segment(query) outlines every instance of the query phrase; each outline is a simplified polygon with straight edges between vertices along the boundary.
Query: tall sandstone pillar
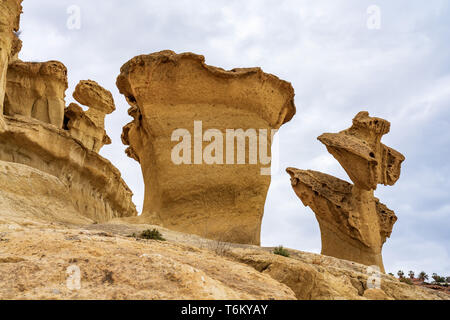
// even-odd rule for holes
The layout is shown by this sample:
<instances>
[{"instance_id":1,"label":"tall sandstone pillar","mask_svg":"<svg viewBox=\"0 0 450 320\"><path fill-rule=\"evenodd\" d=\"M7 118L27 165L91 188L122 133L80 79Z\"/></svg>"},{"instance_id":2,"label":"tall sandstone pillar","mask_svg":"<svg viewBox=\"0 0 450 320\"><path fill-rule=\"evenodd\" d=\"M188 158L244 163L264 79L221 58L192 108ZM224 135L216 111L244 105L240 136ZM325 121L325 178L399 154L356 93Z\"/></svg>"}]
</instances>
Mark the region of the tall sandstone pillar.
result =
<instances>
[{"instance_id":1,"label":"tall sandstone pillar","mask_svg":"<svg viewBox=\"0 0 450 320\"><path fill-rule=\"evenodd\" d=\"M176 54L170 50L136 57L124 65L117 80L117 86L131 106L128 113L135 119L123 129L122 141L129 146L126 153L140 163L145 183L145 197L142 216L144 222L157 224L172 229L223 241L253 244L260 244L260 230L266 196L270 183L270 175L261 175L261 169L271 163L262 164L259 158L256 164L252 164L249 138L245 144L245 164L237 164L238 143L233 143L231 157L226 147L226 130L241 129L245 132L267 130L268 141L259 136L259 141L266 142L269 156L271 141L270 129L278 129L295 115L294 92L291 84L272 75L263 73L260 68L236 69L229 71L206 65L203 56L190 53ZM180 129L193 138L187 142L193 154L185 156L191 164L173 162L172 153L181 140L173 141L173 133ZM208 145L220 140L222 147L212 153L216 161L212 164L202 158L201 152L208 153ZM205 140L196 145L194 127L205 135ZM227 164L227 158L235 158L235 164ZM258 152L265 148L260 146Z\"/></svg>"},{"instance_id":2,"label":"tall sandstone pillar","mask_svg":"<svg viewBox=\"0 0 450 320\"><path fill-rule=\"evenodd\" d=\"M14 32L19 30L20 15L22 11L22 5L21 7L22 0L2 0L0 3L0 132L4 130L6 126L3 117L3 108L6 85L6 75L9 62L11 57L15 56L14 47L14 43L19 41L14 33Z\"/></svg>"}]
</instances>

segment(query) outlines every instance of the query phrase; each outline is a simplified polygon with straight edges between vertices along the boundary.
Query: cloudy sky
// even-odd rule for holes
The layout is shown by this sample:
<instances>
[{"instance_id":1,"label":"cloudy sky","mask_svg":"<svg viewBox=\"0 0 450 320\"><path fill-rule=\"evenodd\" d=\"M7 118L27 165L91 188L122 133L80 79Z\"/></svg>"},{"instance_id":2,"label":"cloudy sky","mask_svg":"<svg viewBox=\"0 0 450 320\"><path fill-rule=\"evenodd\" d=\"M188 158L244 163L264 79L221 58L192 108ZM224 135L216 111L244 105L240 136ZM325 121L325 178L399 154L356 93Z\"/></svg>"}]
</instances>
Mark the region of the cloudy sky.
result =
<instances>
[{"instance_id":1,"label":"cloudy sky","mask_svg":"<svg viewBox=\"0 0 450 320\"><path fill-rule=\"evenodd\" d=\"M297 116L280 131L280 171L274 174L266 205L262 233L262 245L279 245L311 252L320 252L320 233L313 211L303 206L292 190L284 168L290 166L321 171L348 180L347 175L316 137L325 132L336 132L351 126L351 120L358 111L364 110L392 122L391 133L384 137L384 143L402 152L406 157L400 181L394 187L379 187L375 194L399 216L391 237L383 247L386 271L396 273L398 269L432 272L450 276L450 123L450 3L446 0L415 1L407 0L366 0L327 1L315 0L177 1L135 0L131 1L105 0L96 1L80 0L25 0L21 26L24 45L20 58L26 61L60 60L68 67L70 84L66 101L71 102L73 89L79 80L92 79L111 91L115 98L117 111L107 117L107 131L113 141L112 145L104 147L101 154L116 165L135 194L134 199L138 209L142 208L144 187L139 165L133 160L126 157L120 138L122 127L132 119L127 114L128 105L116 89L115 80L122 65L134 56L169 49L179 53L189 51L204 55L208 64L227 69L258 66L292 83L296 93ZM368 10L374 4L380 13L379 25L373 10ZM80 25L72 18L78 7L80 11Z\"/></svg>"}]
</instances>

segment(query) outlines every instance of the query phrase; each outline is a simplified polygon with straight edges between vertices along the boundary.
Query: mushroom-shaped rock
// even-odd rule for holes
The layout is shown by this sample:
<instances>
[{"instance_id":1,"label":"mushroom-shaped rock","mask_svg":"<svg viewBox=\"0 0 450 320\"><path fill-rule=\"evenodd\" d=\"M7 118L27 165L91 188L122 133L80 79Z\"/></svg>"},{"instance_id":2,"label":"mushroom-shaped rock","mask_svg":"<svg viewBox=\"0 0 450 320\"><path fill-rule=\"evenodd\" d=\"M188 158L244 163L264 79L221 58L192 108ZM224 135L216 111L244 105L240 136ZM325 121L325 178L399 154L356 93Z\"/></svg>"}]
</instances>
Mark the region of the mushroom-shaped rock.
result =
<instances>
[{"instance_id":1,"label":"mushroom-shaped rock","mask_svg":"<svg viewBox=\"0 0 450 320\"><path fill-rule=\"evenodd\" d=\"M78 83L72 96L81 104L89 107L91 112L96 111L100 114L103 115L109 114L115 111L115 107L113 98L111 92L110 92L102 87L96 82L91 80L83 80Z\"/></svg>"},{"instance_id":2,"label":"mushroom-shaped rock","mask_svg":"<svg viewBox=\"0 0 450 320\"><path fill-rule=\"evenodd\" d=\"M395 150L386 146L380 142L383 135L389 133L390 129L390 123L383 119L370 117L368 112L360 112L353 120L352 127L339 133L326 133L317 138L326 146L328 150L339 162L345 170L355 185L366 190L373 190L377 188L377 184L394 185L400 176L401 163L405 160L404 156Z\"/></svg>"},{"instance_id":3,"label":"mushroom-shaped rock","mask_svg":"<svg viewBox=\"0 0 450 320\"><path fill-rule=\"evenodd\" d=\"M260 230L266 196L270 182L270 157L267 162L261 155L270 156L272 132L291 119L295 113L294 92L291 84L272 75L264 73L260 68L236 69L229 71L206 65L203 56L190 53L176 54L170 50L147 55L137 56L124 65L117 80L117 86L131 106L128 113L135 119L123 128L122 141L129 146L126 153L141 164L146 189L142 217L143 222L162 225L168 228L224 241L253 244L260 244Z\"/></svg>"},{"instance_id":4,"label":"mushroom-shaped rock","mask_svg":"<svg viewBox=\"0 0 450 320\"><path fill-rule=\"evenodd\" d=\"M66 124L67 128L72 136L83 143L89 149L98 153L103 146L112 143L104 128L105 115L112 113L115 109L114 101L111 93L107 90L103 88L93 81L89 80L85 81L80 81L76 88L72 96L80 103L90 108L85 112L77 105L73 103L65 110Z\"/></svg>"},{"instance_id":5,"label":"mushroom-shaped rock","mask_svg":"<svg viewBox=\"0 0 450 320\"><path fill-rule=\"evenodd\" d=\"M291 177L292 187L305 206L309 206L315 213L321 230L322 254L352 261L364 264L378 266L384 273L384 268L382 260L382 246L390 235L397 218L394 212L389 209L376 198L373 192L379 182L391 186L400 178L400 167L405 158L399 153L381 143L381 136L389 131L390 123L385 120L377 118L371 118L367 112L360 112L353 121L353 126L349 129L336 134L324 134L319 138L342 165L353 181L354 185L329 175L314 171L289 168L287 170Z\"/></svg>"},{"instance_id":6,"label":"mushroom-shaped rock","mask_svg":"<svg viewBox=\"0 0 450 320\"><path fill-rule=\"evenodd\" d=\"M6 126L3 117L4 101L6 86L6 77L8 65L11 60L20 49L19 44L20 41L15 34L19 29L20 15L22 11L21 0L2 0L0 3L0 132L5 130Z\"/></svg>"},{"instance_id":7,"label":"mushroom-shaped rock","mask_svg":"<svg viewBox=\"0 0 450 320\"><path fill-rule=\"evenodd\" d=\"M5 95L4 111L5 115L14 116L18 115L39 120L40 121L51 124L59 128L62 128L64 116L65 100L65 92L68 86L67 79L67 68L60 62L56 61L52 61L40 63L30 62L23 62L18 60L9 64L7 76L6 97Z\"/></svg>"}]
</instances>

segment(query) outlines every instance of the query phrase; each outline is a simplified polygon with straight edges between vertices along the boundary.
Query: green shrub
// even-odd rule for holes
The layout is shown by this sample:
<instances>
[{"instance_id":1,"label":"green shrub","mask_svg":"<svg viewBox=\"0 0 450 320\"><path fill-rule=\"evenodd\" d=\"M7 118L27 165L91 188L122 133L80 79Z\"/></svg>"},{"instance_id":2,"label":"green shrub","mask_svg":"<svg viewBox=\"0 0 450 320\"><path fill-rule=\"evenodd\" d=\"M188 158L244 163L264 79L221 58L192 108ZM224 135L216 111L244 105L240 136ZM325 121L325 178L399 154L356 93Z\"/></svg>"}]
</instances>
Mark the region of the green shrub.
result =
<instances>
[{"instance_id":1,"label":"green shrub","mask_svg":"<svg viewBox=\"0 0 450 320\"><path fill-rule=\"evenodd\" d=\"M289 252L285 249L284 250L283 246L278 246L280 247L276 247L273 252L274 254L279 255L286 257L289 257L290 256Z\"/></svg>"},{"instance_id":2,"label":"green shrub","mask_svg":"<svg viewBox=\"0 0 450 320\"><path fill-rule=\"evenodd\" d=\"M405 284L413 285L413 281L412 283L411 279L407 278L400 278L400 282L407 283Z\"/></svg>"},{"instance_id":3,"label":"green shrub","mask_svg":"<svg viewBox=\"0 0 450 320\"><path fill-rule=\"evenodd\" d=\"M129 237L131 237L143 239L154 240L164 241L166 240L162 235L157 229L152 229L154 230L147 229L149 230L146 230L137 235L134 233Z\"/></svg>"}]
</instances>

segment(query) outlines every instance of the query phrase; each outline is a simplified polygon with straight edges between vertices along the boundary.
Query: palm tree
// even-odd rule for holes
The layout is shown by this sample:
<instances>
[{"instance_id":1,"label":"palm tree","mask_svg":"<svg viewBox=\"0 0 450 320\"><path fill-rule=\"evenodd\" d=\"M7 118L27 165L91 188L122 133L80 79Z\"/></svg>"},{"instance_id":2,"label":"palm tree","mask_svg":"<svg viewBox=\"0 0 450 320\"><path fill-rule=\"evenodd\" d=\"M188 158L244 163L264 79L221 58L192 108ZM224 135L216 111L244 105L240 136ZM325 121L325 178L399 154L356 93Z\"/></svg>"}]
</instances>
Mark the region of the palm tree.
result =
<instances>
[{"instance_id":1,"label":"palm tree","mask_svg":"<svg viewBox=\"0 0 450 320\"><path fill-rule=\"evenodd\" d=\"M423 282L425 282L426 279L427 281L429 277L428 276L424 271L421 271L419 274L419 279Z\"/></svg>"},{"instance_id":2,"label":"palm tree","mask_svg":"<svg viewBox=\"0 0 450 320\"><path fill-rule=\"evenodd\" d=\"M439 283L444 282L445 279L437 274L435 273L433 273L432 277L436 283Z\"/></svg>"},{"instance_id":3,"label":"palm tree","mask_svg":"<svg viewBox=\"0 0 450 320\"><path fill-rule=\"evenodd\" d=\"M404 272L400 270L397 272L397 274L400 279L404 278Z\"/></svg>"},{"instance_id":4,"label":"palm tree","mask_svg":"<svg viewBox=\"0 0 450 320\"><path fill-rule=\"evenodd\" d=\"M414 279L415 278L415 274L414 271L409 271L408 276L409 274L410 279Z\"/></svg>"}]
</instances>

